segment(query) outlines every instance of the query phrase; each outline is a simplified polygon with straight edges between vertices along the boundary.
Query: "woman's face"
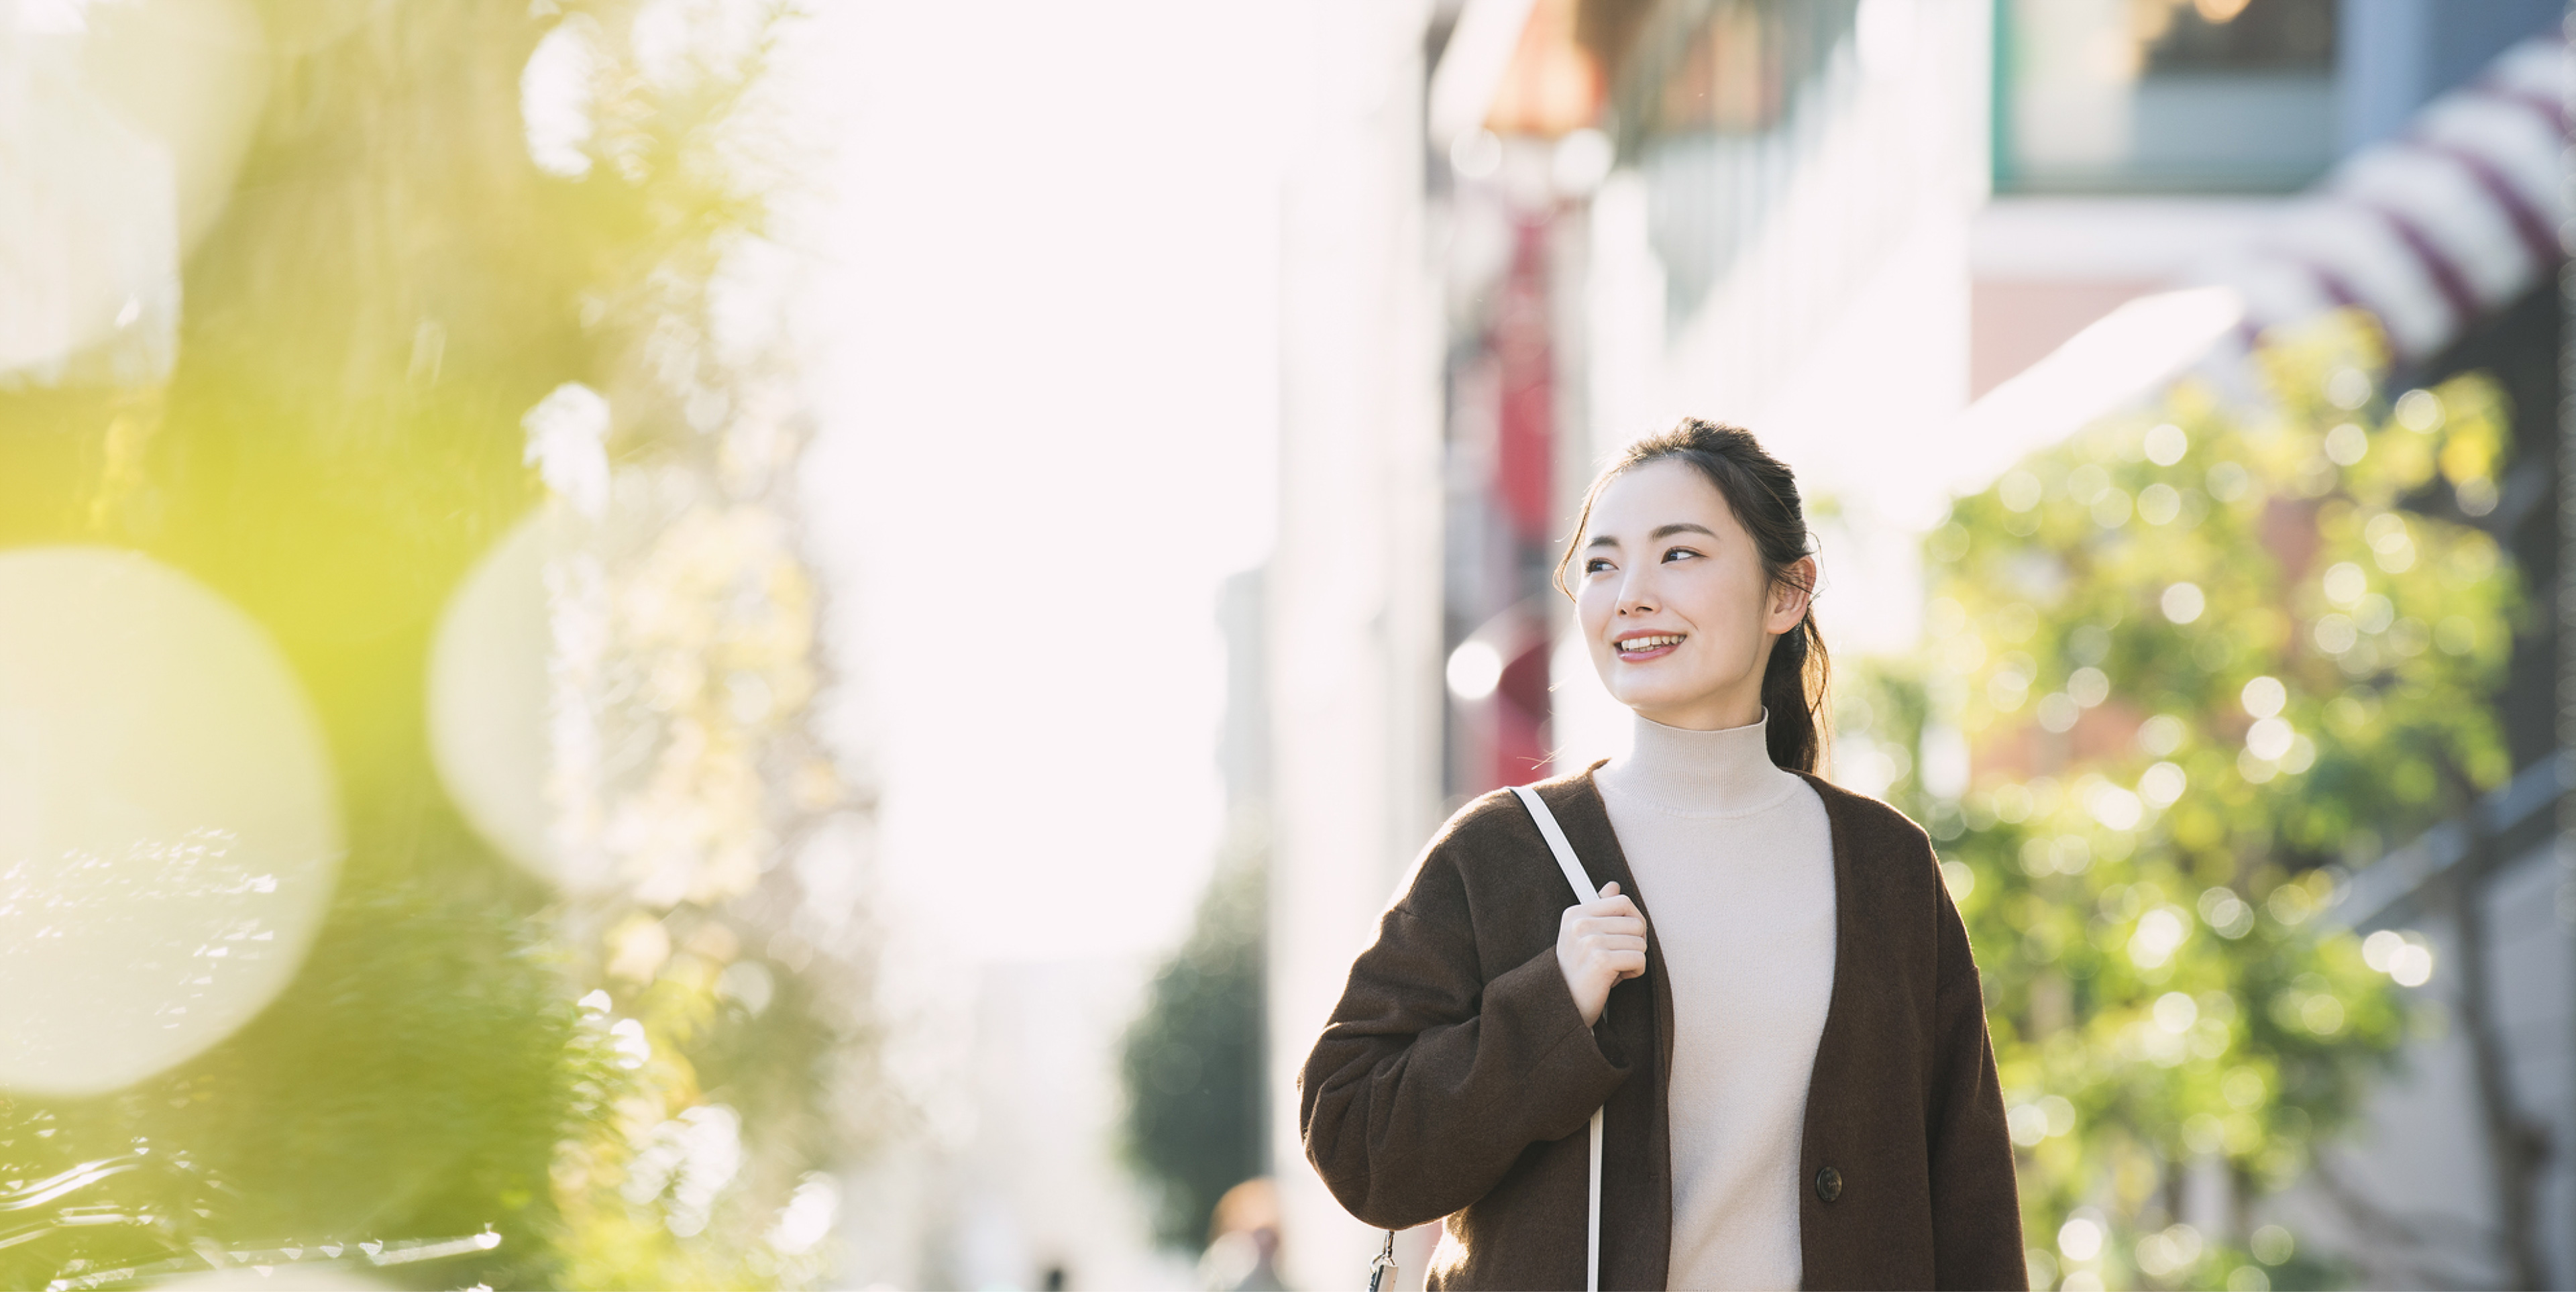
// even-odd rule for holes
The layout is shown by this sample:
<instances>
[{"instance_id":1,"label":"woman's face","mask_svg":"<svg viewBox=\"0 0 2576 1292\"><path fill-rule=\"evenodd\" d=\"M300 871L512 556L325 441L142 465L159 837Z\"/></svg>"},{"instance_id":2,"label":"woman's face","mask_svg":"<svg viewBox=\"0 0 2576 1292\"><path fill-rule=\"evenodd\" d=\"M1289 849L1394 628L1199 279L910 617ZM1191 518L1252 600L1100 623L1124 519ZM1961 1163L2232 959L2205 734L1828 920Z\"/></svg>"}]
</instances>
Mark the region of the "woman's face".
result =
<instances>
[{"instance_id":1,"label":"woman's face","mask_svg":"<svg viewBox=\"0 0 2576 1292\"><path fill-rule=\"evenodd\" d=\"M1701 471L1683 461L1661 458L1613 477L1594 502L1586 531L1578 536L1576 600L1579 621L1596 668L1612 695L1646 718L1672 726L1711 730L1746 725L1761 717L1760 687L1772 640L1802 621L1808 593L1765 577L1754 542ZM1803 558L1792 572L1807 582L1814 578L1813 558Z\"/></svg>"}]
</instances>

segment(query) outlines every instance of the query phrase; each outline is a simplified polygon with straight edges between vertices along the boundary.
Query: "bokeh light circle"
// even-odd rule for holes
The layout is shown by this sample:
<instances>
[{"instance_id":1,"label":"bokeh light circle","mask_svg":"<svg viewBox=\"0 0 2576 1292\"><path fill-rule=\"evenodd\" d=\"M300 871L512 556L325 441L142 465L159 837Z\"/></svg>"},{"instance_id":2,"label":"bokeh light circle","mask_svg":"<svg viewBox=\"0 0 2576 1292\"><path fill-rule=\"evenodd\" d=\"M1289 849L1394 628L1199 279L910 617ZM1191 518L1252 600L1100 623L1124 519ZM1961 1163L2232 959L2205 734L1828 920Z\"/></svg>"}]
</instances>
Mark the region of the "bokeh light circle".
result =
<instances>
[{"instance_id":1,"label":"bokeh light circle","mask_svg":"<svg viewBox=\"0 0 2576 1292\"><path fill-rule=\"evenodd\" d=\"M118 4L55 3L19 6L0 45L0 82L10 88L11 114L0 114L0 157L8 158L6 188L0 188L0 372L24 373L45 384L67 379L148 382L166 375L175 355L182 264L225 209L267 97L271 53L258 10L244 0L131 0Z\"/></svg>"},{"instance_id":2,"label":"bokeh light circle","mask_svg":"<svg viewBox=\"0 0 2576 1292\"><path fill-rule=\"evenodd\" d=\"M93 547L49 547L0 552L0 777L0 1089L78 1096L118 1089L202 1052L260 1012L294 974L328 905L342 845L335 787L320 729L286 661L251 619L195 580L140 554Z\"/></svg>"},{"instance_id":3,"label":"bokeh light circle","mask_svg":"<svg viewBox=\"0 0 2576 1292\"><path fill-rule=\"evenodd\" d=\"M546 507L522 521L491 548L466 574L443 612L431 649L427 691L427 720L434 765L452 800L480 836L526 870L561 886L575 887L552 834L547 796L550 629L544 575L550 536L562 522L556 509Z\"/></svg>"}]
</instances>

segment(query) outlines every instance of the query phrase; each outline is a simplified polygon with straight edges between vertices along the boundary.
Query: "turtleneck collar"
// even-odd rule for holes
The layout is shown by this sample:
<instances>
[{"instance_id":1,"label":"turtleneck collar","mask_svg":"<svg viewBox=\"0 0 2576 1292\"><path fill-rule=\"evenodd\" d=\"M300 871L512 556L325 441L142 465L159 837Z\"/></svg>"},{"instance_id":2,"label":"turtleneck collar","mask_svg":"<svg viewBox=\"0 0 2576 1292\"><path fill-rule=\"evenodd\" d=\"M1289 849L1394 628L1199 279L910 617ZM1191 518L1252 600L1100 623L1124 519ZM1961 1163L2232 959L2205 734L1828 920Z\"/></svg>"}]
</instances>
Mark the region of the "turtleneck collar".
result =
<instances>
[{"instance_id":1,"label":"turtleneck collar","mask_svg":"<svg viewBox=\"0 0 2576 1292\"><path fill-rule=\"evenodd\" d=\"M1796 776L1773 763L1767 751L1767 712L1753 724L1718 730L1695 730L1670 726L1634 716L1631 750L1611 760L1596 773L1596 782L1606 789L1644 801L1665 811L1690 815L1737 816L1765 810L1783 801L1800 783Z\"/></svg>"}]
</instances>

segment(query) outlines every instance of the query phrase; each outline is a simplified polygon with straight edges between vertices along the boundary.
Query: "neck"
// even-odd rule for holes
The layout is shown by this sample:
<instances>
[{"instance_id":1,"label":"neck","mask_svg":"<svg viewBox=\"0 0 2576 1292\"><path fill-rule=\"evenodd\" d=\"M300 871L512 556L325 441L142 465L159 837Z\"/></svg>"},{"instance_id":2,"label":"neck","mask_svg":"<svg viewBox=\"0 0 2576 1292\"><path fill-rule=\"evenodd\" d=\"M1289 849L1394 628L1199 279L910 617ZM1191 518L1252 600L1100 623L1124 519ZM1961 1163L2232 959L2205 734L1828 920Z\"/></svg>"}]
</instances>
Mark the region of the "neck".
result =
<instances>
[{"instance_id":1,"label":"neck","mask_svg":"<svg viewBox=\"0 0 2576 1292\"><path fill-rule=\"evenodd\" d=\"M1765 807L1785 794L1796 778L1772 762L1767 748L1767 712L1749 724L1705 731L1675 727L1639 715L1634 718L1631 751L1613 760L1601 773L1614 788L1669 808L1696 811L1731 812Z\"/></svg>"},{"instance_id":2,"label":"neck","mask_svg":"<svg viewBox=\"0 0 2576 1292\"><path fill-rule=\"evenodd\" d=\"M1762 692L1770 653L1767 648L1755 660L1751 670L1708 692L1700 693L1681 703L1653 708L1631 708L1637 716L1667 727L1698 731L1729 729L1762 723L1765 713Z\"/></svg>"},{"instance_id":3,"label":"neck","mask_svg":"<svg viewBox=\"0 0 2576 1292\"><path fill-rule=\"evenodd\" d=\"M1694 731L1709 731L1738 728L1762 723L1766 711L1756 692L1749 689L1743 693L1705 700L1694 705L1657 710L1651 716L1642 710L1632 710L1640 719L1671 728Z\"/></svg>"}]
</instances>

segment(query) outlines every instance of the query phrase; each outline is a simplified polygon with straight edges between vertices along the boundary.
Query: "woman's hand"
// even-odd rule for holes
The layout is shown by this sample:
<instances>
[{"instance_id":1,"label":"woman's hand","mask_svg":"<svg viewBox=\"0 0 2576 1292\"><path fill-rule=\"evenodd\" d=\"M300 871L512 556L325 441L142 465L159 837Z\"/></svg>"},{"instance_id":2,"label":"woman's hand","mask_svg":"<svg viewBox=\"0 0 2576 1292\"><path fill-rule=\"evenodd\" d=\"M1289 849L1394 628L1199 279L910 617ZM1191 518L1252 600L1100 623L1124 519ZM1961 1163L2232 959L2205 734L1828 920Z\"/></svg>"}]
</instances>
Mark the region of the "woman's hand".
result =
<instances>
[{"instance_id":1,"label":"woman's hand","mask_svg":"<svg viewBox=\"0 0 2576 1292\"><path fill-rule=\"evenodd\" d=\"M1604 1009L1610 989L1619 981L1642 975L1646 966L1646 922L1631 900L1619 894L1616 882L1603 886L1599 901L1567 907L1562 916L1556 950L1557 964L1585 1024L1596 1024Z\"/></svg>"}]
</instances>

